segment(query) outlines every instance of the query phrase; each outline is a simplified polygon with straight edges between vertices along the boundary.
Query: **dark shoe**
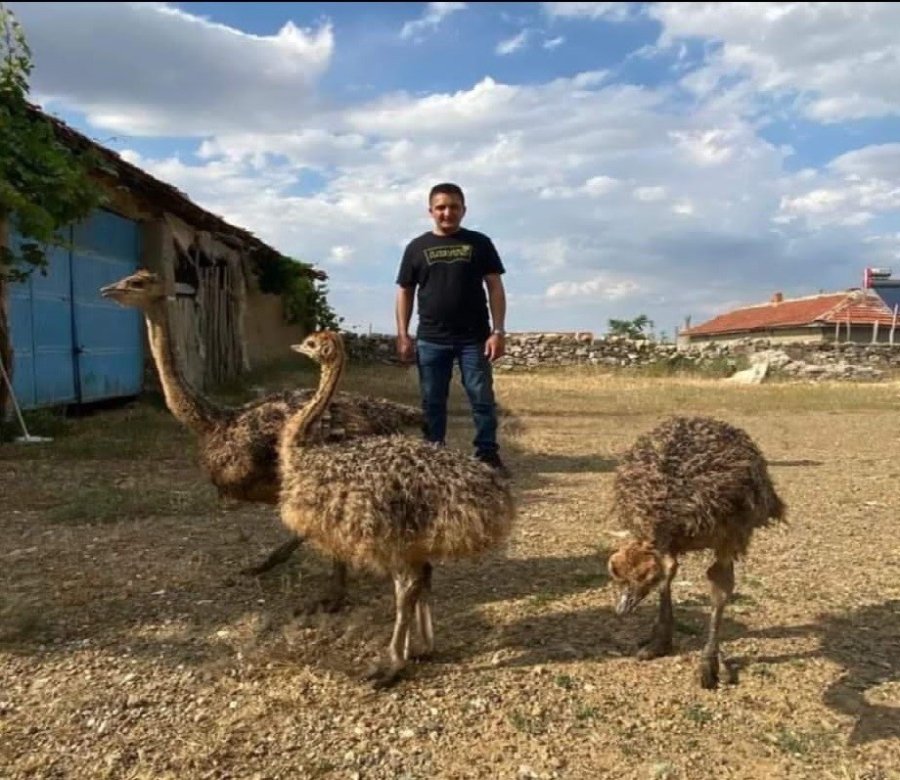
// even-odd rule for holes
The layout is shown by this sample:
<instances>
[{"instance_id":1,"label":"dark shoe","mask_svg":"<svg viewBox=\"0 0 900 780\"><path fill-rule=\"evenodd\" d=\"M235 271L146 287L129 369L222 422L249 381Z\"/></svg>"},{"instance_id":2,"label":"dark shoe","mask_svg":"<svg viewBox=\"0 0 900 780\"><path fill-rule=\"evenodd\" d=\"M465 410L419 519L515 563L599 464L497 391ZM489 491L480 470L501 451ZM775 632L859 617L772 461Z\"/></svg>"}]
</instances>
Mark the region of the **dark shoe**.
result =
<instances>
[{"instance_id":1,"label":"dark shoe","mask_svg":"<svg viewBox=\"0 0 900 780\"><path fill-rule=\"evenodd\" d=\"M510 478L511 474L496 452L475 454L477 459L494 469L498 474L504 478Z\"/></svg>"}]
</instances>

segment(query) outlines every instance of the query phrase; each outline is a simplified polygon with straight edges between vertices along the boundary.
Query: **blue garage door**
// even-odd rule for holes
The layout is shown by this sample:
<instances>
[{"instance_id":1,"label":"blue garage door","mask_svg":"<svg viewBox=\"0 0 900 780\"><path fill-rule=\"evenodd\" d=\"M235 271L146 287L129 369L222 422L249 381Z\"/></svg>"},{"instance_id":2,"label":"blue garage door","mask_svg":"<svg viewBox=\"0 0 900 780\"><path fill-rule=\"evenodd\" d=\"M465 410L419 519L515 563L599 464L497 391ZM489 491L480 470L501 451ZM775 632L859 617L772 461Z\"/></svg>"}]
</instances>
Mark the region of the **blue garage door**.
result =
<instances>
[{"instance_id":1,"label":"blue garage door","mask_svg":"<svg viewBox=\"0 0 900 780\"><path fill-rule=\"evenodd\" d=\"M46 276L37 271L24 283L10 287L10 318L14 357L14 387L18 401L23 408L92 401L137 394L142 388L143 356L140 315L136 310L125 309L100 297L99 288L137 270L140 251L138 224L106 211L98 211L86 222L70 231L74 250L56 250L51 254Z\"/></svg>"}]
</instances>

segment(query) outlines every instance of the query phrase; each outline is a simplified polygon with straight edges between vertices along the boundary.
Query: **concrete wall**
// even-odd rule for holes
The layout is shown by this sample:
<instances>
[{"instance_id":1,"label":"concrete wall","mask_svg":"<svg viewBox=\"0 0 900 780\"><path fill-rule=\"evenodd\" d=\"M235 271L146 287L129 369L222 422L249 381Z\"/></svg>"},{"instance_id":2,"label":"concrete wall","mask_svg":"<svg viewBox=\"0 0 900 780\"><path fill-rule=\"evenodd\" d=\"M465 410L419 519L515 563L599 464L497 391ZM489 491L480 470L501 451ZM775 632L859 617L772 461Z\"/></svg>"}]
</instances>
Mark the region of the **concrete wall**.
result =
<instances>
[{"instance_id":1,"label":"concrete wall","mask_svg":"<svg viewBox=\"0 0 900 780\"><path fill-rule=\"evenodd\" d=\"M253 368L282 359L289 358L292 354L289 348L291 344L300 342L306 334L303 326L287 324L284 320L283 300L278 296L257 291L248 293L244 328L250 363Z\"/></svg>"},{"instance_id":2,"label":"concrete wall","mask_svg":"<svg viewBox=\"0 0 900 780\"><path fill-rule=\"evenodd\" d=\"M716 345L737 344L749 338L766 340L773 344L785 345L790 344L819 342L829 340L827 332L820 328L794 328L790 329L783 329L755 331L751 334L732 334L692 336L679 335L677 341L679 348L685 348L689 346L702 347L709 344ZM831 334L833 340L833 329L829 329ZM842 338L846 338L842 329Z\"/></svg>"}]
</instances>

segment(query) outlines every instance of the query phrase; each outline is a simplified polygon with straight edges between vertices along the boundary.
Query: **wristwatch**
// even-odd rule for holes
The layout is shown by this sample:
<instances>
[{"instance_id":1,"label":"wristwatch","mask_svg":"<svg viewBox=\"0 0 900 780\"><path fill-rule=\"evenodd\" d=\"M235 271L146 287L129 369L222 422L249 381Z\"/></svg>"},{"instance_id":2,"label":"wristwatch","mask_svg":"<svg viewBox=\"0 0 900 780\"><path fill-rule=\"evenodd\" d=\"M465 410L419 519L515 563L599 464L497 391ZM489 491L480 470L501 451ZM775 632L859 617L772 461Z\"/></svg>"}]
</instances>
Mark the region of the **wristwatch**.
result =
<instances>
[{"instance_id":1,"label":"wristwatch","mask_svg":"<svg viewBox=\"0 0 900 780\"><path fill-rule=\"evenodd\" d=\"M496 328L492 330L492 335L495 335L506 336L506 331L502 329Z\"/></svg>"}]
</instances>

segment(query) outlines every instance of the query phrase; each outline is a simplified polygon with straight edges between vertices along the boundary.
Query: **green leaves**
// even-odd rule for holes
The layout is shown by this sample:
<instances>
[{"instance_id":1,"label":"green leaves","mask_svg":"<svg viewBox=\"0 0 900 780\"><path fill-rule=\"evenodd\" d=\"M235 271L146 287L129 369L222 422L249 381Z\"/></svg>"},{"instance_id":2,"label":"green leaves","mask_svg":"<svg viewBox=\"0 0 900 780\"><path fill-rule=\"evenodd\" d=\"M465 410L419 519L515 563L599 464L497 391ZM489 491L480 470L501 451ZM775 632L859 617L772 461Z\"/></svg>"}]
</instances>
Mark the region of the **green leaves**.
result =
<instances>
[{"instance_id":1,"label":"green leaves","mask_svg":"<svg viewBox=\"0 0 900 780\"><path fill-rule=\"evenodd\" d=\"M281 295L283 302L286 321L292 324L300 324L309 332L322 329L338 330L343 319L337 316L328 303L327 298L327 286L311 278L308 265L282 255L276 261L269 261L261 265L259 272L260 289L264 292Z\"/></svg>"},{"instance_id":2,"label":"green leaves","mask_svg":"<svg viewBox=\"0 0 900 780\"><path fill-rule=\"evenodd\" d=\"M653 328L654 323L645 314L641 314L632 320L625 320L611 319L608 321L609 327L609 332L614 335L624 336L633 339L642 339L647 337L646 330Z\"/></svg>"}]
</instances>

